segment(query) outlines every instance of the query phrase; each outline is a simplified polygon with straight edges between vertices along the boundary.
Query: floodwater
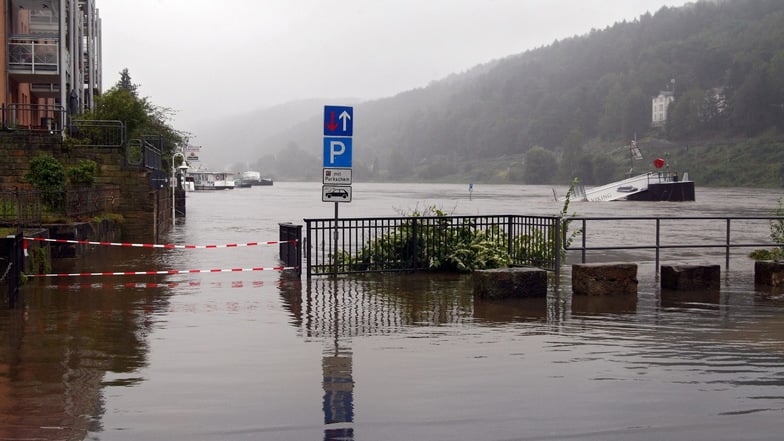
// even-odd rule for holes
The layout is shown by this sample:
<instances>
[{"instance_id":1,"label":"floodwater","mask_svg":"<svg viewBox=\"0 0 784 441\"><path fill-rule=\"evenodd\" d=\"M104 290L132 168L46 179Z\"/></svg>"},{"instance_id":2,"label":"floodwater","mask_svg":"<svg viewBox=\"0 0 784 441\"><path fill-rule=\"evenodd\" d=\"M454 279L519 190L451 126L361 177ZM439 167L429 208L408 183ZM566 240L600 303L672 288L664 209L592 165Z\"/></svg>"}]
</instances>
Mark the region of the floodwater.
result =
<instances>
[{"instance_id":1,"label":"floodwater","mask_svg":"<svg viewBox=\"0 0 784 441\"><path fill-rule=\"evenodd\" d=\"M640 263L637 297L571 298L569 264L544 299L494 302L473 301L469 275L373 275L302 280L277 271L34 279L24 287L24 310L0 309L0 440L565 440L780 440L784 410L784 294L754 287L751 262L742 253L733 255L729 270L724 269L723 254L688 253L685 259L722 264L722 286L718 292L696 292L678 295L660 290L654 264L647 256ZM187 219L179 219L170 243L200 245L277 241L278 223L335 216L334 203L321 203L319 183L277 183L273 186L187 194ZM340 217L392 216L433 206L453 214L513 214L556 215L561 209L548 186L476 186L469 196L467 185L367 184L354 184L353 203L339 205ZM211 249L165 249L102 247L83 260L58 262L57 272L143 271L272 267L278 265L276 245ZM628 202L571 204L569 211L583 216L697 216L770 215L782 193L774 190L697 188L697 202L675 203ZM736 228L747 240L766 240L770 230L765 222ZM669 228L667 240L677 242L704 232L678 225Z\"/></svg>"}]
</instances>

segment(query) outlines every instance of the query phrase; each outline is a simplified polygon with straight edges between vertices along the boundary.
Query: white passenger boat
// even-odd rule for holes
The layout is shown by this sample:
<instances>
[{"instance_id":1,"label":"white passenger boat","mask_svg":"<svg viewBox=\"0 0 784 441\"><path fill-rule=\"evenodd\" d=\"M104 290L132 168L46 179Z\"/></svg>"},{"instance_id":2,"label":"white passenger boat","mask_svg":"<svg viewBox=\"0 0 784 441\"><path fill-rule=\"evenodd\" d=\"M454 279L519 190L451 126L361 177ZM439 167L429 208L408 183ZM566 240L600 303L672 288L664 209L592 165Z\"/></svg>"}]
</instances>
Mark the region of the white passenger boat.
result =
<instances>
[{"instance_id":1,"label":"white passenger boat","mask_svg":"<svg viewBox=\"0 0 784 441\"><path fill-rule=\"evenodd\" d=\"M218 190L233 189L235 185L232 173L211 171L200 171L192 171L188 173L188 180L192 179L194 190L198 191L205 190Z\"/></svg>"}]
</instances>

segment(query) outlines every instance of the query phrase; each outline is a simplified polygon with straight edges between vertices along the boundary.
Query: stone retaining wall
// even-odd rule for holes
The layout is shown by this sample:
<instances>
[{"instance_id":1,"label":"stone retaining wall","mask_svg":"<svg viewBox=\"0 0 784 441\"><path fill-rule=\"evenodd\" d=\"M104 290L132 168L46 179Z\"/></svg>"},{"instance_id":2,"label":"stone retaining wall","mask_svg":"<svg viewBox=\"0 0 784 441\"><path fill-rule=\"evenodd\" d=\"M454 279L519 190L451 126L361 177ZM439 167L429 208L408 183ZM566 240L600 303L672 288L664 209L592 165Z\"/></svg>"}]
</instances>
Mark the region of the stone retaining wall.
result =
<instances>
[{"instance_id":1,"label":"stone retaining wall","mask_svg":"<svg viewBox=\"0 0 784 441\"><path fill-rule=\"evenodd\" d=\"M0 179L0 190L31 189L31 185L24 181L23 177L29 169L30 160L42 154L51 155L63 162L66 166L75 165L81 160L93 160L99 165L94 186L98 188L119 188L119 202L116 206L116 214L123 216L121 240L128 242L156 243L160 241L171 225L171 189L165 185L161 188L154 188L150 181L151 171L139 166L130 166L125 163L125 151L115 148L99 148L69 147L64 144L61 136L19 131L21 132L0 132Z\"/></svg>"}]
</instances>

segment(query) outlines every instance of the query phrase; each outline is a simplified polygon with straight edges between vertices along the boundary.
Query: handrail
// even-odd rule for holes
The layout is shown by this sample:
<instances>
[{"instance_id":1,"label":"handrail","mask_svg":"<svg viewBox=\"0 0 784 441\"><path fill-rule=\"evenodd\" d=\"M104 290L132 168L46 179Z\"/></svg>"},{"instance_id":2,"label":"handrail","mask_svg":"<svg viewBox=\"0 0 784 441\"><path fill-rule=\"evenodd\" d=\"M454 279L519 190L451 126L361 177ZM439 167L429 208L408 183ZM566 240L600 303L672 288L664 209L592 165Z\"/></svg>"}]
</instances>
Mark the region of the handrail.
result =
<instances>
[{"instance_id":1,"label":"handrail","mask_svg":"<svg viewBox=\"0 0 784 441\"><path fill-rule=\"evenodd\" d=\"M765 233L769 240L733 242L733 235L732 224L745 221L784 221L784 216L692 216L674 217L670 216L662 217L655 216L647 217L636 216L622 217L589 217L576 216L563 219L564 225L563 238L568 237L568 225L577 221L581 226L577 233L580 237L580 244L576 246L571 245L564 239L564 250L569 251L579 251L581 255L581 262L586 264L588 251L639 250L653 250L655 254L655 261L657 272L659 267L661 251L667 249L724 249L725 263L725 269L729 269L731 250L741 248L753 248L761 247L765 248L780 247L784 245L773 241L770 237L769 230ZM619 223L627 221L651 221L655 223L653 230L654 243L638 242L632 244L614 245L588 246L588 238L602 236L600 232L592 236L593 230L588 229L590 223L611 222ZM710 230L705 228L690 230L689 234L695 236L695 241L675 243L662 243L663 228L662 223L676 222L681 224L695 221L710 225L717 233L721 232L722 239L708 237L709 242L705 242ZM738 237L741 233L737 233L734 237ZM636 237L641 241L645 238ZM756 231L756 235L763 234ZM613 234L605 232L604 235Z\"/></svg>"}]
</instances>

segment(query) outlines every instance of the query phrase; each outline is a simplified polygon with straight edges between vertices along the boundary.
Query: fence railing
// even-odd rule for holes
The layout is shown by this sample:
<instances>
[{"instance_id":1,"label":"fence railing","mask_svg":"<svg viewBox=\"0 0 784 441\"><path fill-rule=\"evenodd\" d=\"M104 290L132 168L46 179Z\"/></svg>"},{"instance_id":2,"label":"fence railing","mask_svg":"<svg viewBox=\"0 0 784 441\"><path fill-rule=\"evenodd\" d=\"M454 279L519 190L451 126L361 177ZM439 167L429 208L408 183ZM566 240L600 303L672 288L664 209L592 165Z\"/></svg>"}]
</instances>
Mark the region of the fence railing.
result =
<instances>
[{"instance_id":1,"label":"fence railing","mask_svg":"<svg viewBox=\"0 0 784 441\"><path fill-rule=\"evenodd\" d=\"M106 212L116 211L119 205L119 187L72 189L69 190L45 192L33 190L0 191L0 223L5 225L20 226L36 226L51 220L73 219L87 217Z\"/></svg>"},{"instance_id":2,"label":"fence railing","mask_svg":"<svg viewBox=\"0 0 784 441\"><path fill-rule=\"evenodd\" d=\"M60 105L30 104L25 104L13 103L0 105L0 115L2 119L2 129L24 130L51 133L49 134L61 133L63 129L63 124L66 114L64 107Z\"/></svg>"},{"instance_id":3,"label":"fence railing","mask_svg":"<svg viewBox=\"0 0 784 441\"><path fill-rule=\"evenodd\" d=\"M653 259L658 272L663 252L667 251L667 258L686 260L703 259L710 256L719 256L724 258L726 270L730 265L731 256L747 255L752 248L767 249L784 246L771 239L771 222L784 222L784 217L773 216L723 217L711 216L697 217L575 217L564 219L567 224L563 230L565 251L579 252L581 263L587 263L590 252L593 261L610 258L616 260L620 252L630 259Z\"/></svg>"},{"instance_id":4,"label":"fence railing","mask_svg":"<svg viewBox=\"0 0 784 441\"><path fill-rule=\"evenodd\" d=\"M611 260L653 260L658 271L662 257L680 260L702 260L713 257L723 258L727 270L733 257L746 257L752 249L770 249L784 246L771 238L771 223L784 222L784 216L696 217L548 217L499 215L492 216L385 217L381 218L306 219L305 259L308 276L358 273L426 270L430 268L429 256L441 256L450 245L450 236L461 230L483 231L487 237L505 241L512 265L530 265L558 272L562 262L562 253L579 253L579 261L583 263Z\"/></svg>"},{"instance_id":5,"label":"fence railing","mask_svg":"<svg viewBox=\"0 0 784 441\"><path fill-rule=\"evenodd\" d=\"M39 192L33 191L4 191L0 193L0 223L7 225L19 226L30 225L40 225L42 217L42 199Z\"/></svg>"},{"instance_id":6,"label":"fence railing","mask_svg":"<svg viewBox=\"0 0 784 441\"><path fill-rule=\"evenodd\" d=\"M427 270L432 267L431 259L441 257L452 251L449 247L454 243L455 235L480 232L489 240L503 243L513 265L532 265L551 270L557 270L560 265L560 219L556 217L547 217L508 215L486 216L441 216L327 219L305 219L307 241L305 256L308 277L315 275Z\"/></svg>"},{"instance_id":7,"label":"fence railing","mask_svg":"<svg viewBox=\"0 0 784 441\"><path fill-rule=\"evenodd\" d=\"M124 123L122 121L108 120L95 120L73 119L70 123L68 130L68 135L78 141L80 145L87 147L110 148L120 148L125 146L125 140L126 136Z\"/></svg>"}]
</instances>

